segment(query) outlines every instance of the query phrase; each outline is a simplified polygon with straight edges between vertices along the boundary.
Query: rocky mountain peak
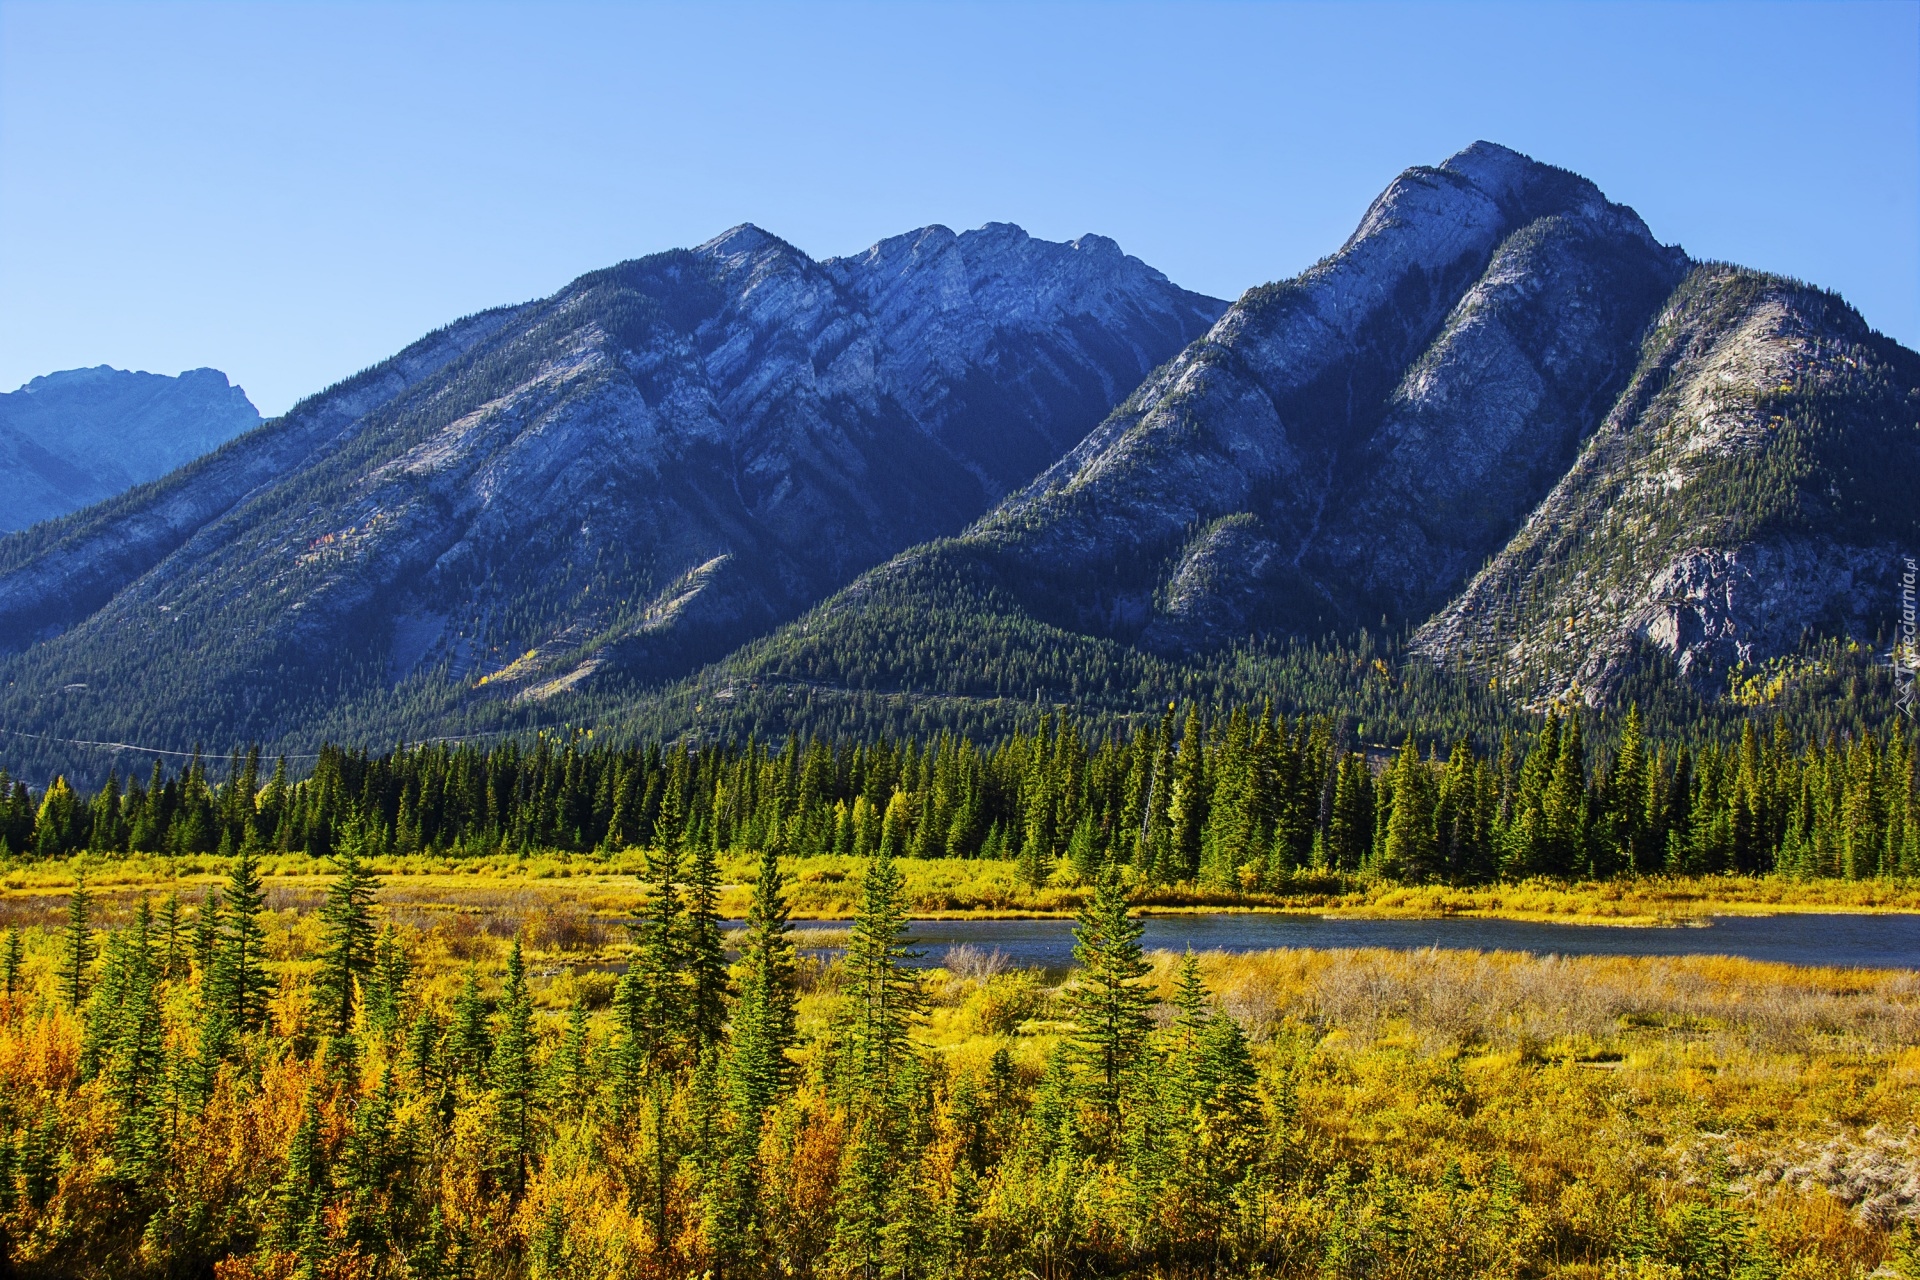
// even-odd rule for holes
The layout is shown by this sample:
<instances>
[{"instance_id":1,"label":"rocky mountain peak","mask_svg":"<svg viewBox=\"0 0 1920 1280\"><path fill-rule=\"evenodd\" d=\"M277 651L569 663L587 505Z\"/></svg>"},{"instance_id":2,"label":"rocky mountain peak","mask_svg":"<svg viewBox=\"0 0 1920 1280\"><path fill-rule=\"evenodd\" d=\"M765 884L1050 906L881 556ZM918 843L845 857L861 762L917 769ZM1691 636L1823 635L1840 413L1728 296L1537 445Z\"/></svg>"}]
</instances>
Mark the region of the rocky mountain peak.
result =
<instances>
[{"instance_id":1,"label":"rocky mountain peak","mask_svg":"<svg viewBox=\"0 0 1920 1280\"><path fill-rule=\"evenodd\" d=\"M260 424L260 417L242 389L232 385L222 371L203 367L171 377L101 365L37 376L15 392L0 396L0 530L22 528L104 499L164 473Z\"/></svg>"}]
</instances>

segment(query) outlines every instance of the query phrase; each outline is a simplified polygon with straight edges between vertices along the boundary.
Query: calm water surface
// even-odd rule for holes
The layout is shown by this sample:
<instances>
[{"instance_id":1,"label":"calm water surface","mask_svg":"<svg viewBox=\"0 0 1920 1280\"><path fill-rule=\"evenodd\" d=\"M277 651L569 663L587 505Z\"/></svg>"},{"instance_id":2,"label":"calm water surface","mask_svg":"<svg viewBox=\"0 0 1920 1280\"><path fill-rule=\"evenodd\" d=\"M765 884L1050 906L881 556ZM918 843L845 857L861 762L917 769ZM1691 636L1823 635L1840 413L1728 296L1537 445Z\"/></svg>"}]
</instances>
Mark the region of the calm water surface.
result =
<instances>
[{"instance_id":1,"label":"calm water surface","mask_svg":"<svg viewBox=\"0 0 1920 1280\"><path fill-rule=\"evenodd\" d=\"M1492 919L1380 920L1249 914L1146 916L1143 942L1148 949L1250 951L1284 948L1356 948L1500 950L1563 955L1671 956L1713 954L1803 965L1884 968L1920 968L1920 915L1794 914L1766 917L1714 917L1689 926L1615 927L1551 924ZM918 920L910 934L926 965L942 964L948 948L963 944L1004 952L1011 964L1060 970L1071 964L1071 920ZM843 938L845 925L796 923L796 940L805 948L807 932L829 929Z\"/></svg>"}]
</instances>

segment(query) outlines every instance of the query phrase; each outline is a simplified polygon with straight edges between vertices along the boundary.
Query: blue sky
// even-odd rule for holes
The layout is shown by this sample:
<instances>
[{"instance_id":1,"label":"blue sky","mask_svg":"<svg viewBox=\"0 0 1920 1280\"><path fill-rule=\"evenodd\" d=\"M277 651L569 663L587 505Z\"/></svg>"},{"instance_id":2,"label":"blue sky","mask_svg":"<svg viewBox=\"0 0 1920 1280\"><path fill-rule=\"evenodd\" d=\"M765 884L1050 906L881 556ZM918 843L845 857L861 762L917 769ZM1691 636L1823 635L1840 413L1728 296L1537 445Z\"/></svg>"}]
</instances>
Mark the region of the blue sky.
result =
<instances>
[{"instance_id":1,"label":"blue sky","mask_svg":"<svg viewBox=\"0 0 1920 1280\"><path fill-rule=\"evenodd\" d=\"M1282 4L860 5L31 4L0 2L0 389L54 369L103 363L169 373L203 364L225 369L270 414L465 312L548 293L581 272L755 222L822 257L919 225L1014 221L1049 239L1100 231L1188 287L1224 296L1297 271L1336 247L1392 175L1486 137L1586 174L1692 253L1793 274L1839 290L1878 328L1920 347L1920 4L1286 5Z\"/></svg>"}]
</instances>

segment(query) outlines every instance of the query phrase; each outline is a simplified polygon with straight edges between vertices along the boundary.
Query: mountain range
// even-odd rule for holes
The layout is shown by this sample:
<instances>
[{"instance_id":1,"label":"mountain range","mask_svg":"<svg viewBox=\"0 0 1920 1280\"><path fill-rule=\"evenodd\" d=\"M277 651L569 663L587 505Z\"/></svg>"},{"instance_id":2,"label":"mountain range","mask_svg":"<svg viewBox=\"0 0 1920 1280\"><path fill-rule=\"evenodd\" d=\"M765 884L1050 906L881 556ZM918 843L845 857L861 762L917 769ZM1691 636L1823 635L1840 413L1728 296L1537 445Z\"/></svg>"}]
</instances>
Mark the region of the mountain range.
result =
<instances>
[{"instance_id":1,"label":"mountain range","mask_svg":"<svg viewBox=\"0 0 1920 1280\"><path fill-rule=\"evenodd\" d=\"M1339 250L1294 278L1251 290L1232 305L1185 291L1099 235L1050 244L1003 223L958 235L934 226L823 262L754 227L584 276L550 298L465 318L153 484L0 540L0 723L17 732L167 745L258 740L275 747L559 723L784 731L887 702L928 730L1042 703L1121 715L1200 688L1286 700L1301 663L1381 675L1368 706L1433 695L1518 716L1569 700L1603 708L1658 684L1699 705L1745 706L1742 681L1760 672L1771 695L1834 673L1821 655L1885 642L1902 557L1920 547L1920 356L1875 332L1838 297L1797 281L1688 257L1583 178L1486 142L1394 179ZM7 754L51 763L62 749L15 739Z\"/></svg>"},{"instance_id":2,"label":"mountain range","mask_svg":"<svg viewBox=\"0 0 1920 1280\"><path fill-rule=\"evenodd\" d=\"M0 394L0 532L19 530L101 501L166 473L260 424L260 416L243 391L216 369L193 369L174 377L113 369L105 365L38 376L14 392Z\"/></svg>"}]
</instances>

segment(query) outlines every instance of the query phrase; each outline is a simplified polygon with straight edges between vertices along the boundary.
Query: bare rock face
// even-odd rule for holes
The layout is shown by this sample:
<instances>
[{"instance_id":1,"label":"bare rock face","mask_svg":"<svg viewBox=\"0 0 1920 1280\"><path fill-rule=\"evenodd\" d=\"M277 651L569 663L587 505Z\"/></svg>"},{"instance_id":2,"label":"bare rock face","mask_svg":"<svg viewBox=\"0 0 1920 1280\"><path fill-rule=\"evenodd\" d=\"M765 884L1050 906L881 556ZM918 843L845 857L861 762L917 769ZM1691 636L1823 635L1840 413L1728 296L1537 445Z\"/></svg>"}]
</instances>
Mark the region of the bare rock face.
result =
<instances>
[{"instance_id":1,"label":"bare rock face","mask_svg":"<svg viewBox=\"0 0 1920 1280\"><path fill-rule=\"evenodd\" d=\"M1636 361L1638 334L1684 271L1684 255L1659 245L1632 211L1609 203L1590 183L1490 144L1477 144L1437 168L1409 170L1386 189L1342 250L1293 281L1253 290L1064 458L981 521L967 538L991 557L1043 617L1177 655L1202 652L1257 632L1320 632L1390 618L1420 618L1455 592L1549 491L1625 383Z\"/></svg>"},{"instance_id":2,"label":"bare rock face","mask_svg":"<svg viewBox=\"0 0 1920 1280\"><path fill-rule=\"evenodd\" d=\"M1875 333L1839 299L1801 284L1731 267L1703 265L1672 295L1645 336L1633 380L1575 462L1508 545L1416 634L1416 648L1442 662L1484 673L1532 705L1572 696L1603 702L1648 650L1662 651L1702 691L1723 690L1729 669L1791 654L1805 638L1836 635L1870 643L1895 617L1901 559L1920 543L1920 357Z\"/></svg>"},{"instance_id":3,"label":"bare rock face","mask_svg":"<svg viewBox=\"0 0 1920 1280\"><path fill-rule=\"evenodd\" d=\"M819 263L763 230L743 225L703 245L594 272L547 299L463 320L189 467L114 501L0 542L0 641L16 701L115 671L120 701L185 733L272 738L358 699L365 706L426 682L449 707L474 699L545 697L680 673L781 622L906 545L955 532L1098 422L1135 383L1214 322L1227 304L1186 292L1100 236L1054 245L999 224L958 235L938 226L887 241L856 257ZM112 706L81 701L59 711L59 722L99 736L130 731Z\"/></svg>"}]
</instances>

